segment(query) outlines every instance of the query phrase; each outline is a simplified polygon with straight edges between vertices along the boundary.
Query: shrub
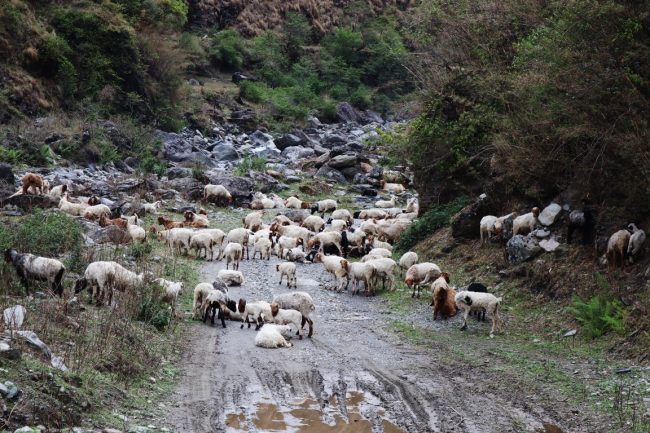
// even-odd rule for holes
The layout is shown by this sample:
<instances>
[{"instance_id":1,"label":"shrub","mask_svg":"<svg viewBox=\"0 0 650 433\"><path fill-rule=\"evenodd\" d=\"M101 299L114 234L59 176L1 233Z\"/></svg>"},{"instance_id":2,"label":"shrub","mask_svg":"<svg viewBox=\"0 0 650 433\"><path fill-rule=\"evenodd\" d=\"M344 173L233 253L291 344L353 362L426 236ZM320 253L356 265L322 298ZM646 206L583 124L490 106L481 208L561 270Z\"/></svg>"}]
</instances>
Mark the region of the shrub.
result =
<instances>
[{"instance_id":1,"label":"shrub","mask_svg":"<svg viewBox=\"0 0 650 433\"><path fill-rule=\"evenodd\" d=\"M608 300L603 296L597 295L585 302L579 298L574 296L572 303L574 304L569 310L573 313L576 319L582 326L582 330L587 338L594 339L599 337L611 331L622 333L625 329L623 321L625 315L625 311L621 303L617 300Z\"/></svg>"},{"instance_id":2,"label":"shrub","mask_svg":"<svg viewBox=\"0 0 650 433\"><path fill-rule=\"evenodd\" d=\"M372 96L369 88L361 84L350 96L350 103L358 108L363 109L368 109L372 102Z\"/></svg>"},{"instance_id":3,"label":"shrub","mask_svg":"<svg viewBox=\"0 0 650 433\"><path fill-rule=\"evenodd\" d=\"M234 171L235 175L239 176L243 176L247 175L250 170L259 171L264 171L266 167L266 158L258 156L254 157L248 153L237 166Z\"/></svg>"},{"instance_id":4,"label":"shrub","mask_svg":"<svg viewBox=\"0 0 650 433\"><path fill-rule=\"evenodd\" d=\"M212 63L221 68L228 70L237 70L242 68L244 60L244 40L238 32L231 29L218 32L211 38L211 44L209 50L209 55Z\"/></svg>"},{"instance_id":5,"label":"shrub","mask_svg":"<svg viewBox=\"0 0 650 433\"><path fill-rule=\"evenodd\" d=\"M462 209L468 201L466 197L459 197L453 201L445 204L432 206L429 211L413 222L413 224L401 235L398 243L396 244L395 249L400 254L406 252L417 244L425 239L441 228L446 227L449 223L450 218Z\"/></svg>"},{"instance_id":6,"label":"shrub","mask_svg":"<svg viewBox=\"0 0 650 433\"><path fill-rule=\"evenodd\" d=\"M162 302L162 291L159 285L151 283L144 288L141 300L137 307L136 319L154 326L157 330L162 331L168 327L172 319L171 311L168 304Z\"/></svg>"},{"instance_id":7,"label":"shrub","mask_svg":"<svg viewBox=\"0 0 650 433\"><path fill-rule=\"evenodd\" d=\"M262 82L245 81L241 83L240 90L240 96L254 103L259 103L267 100L268 90L267 85Z\"/></svg>"}]
</instances>

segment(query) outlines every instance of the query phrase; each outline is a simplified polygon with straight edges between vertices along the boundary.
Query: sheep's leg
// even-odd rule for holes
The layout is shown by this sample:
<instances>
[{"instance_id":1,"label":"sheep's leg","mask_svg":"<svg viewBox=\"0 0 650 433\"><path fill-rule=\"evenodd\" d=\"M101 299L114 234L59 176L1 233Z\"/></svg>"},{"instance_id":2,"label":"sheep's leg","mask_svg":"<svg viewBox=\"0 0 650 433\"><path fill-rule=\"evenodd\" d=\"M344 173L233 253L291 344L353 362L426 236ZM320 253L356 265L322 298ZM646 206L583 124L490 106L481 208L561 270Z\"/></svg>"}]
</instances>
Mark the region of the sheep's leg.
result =
<instances>
[{"instance_id":1,"label":"sheep's leg","mask_svg":"<svg viewBox=\"0 0 650 433\"><path fill-rule=\"evenodd\" d=\"M28 279L25 273L21 268L17 267L16 266L16 270L20 280L22 284L26 291L26 295L29 296L29 284Z\"/></svg>"},{"instance_id":2,"label":"sheep's leg","mask_svg":"<svg viewBox=\"0 0 650 433\"><path fill-rule=\"evenodd\" d=\"M241 323L240 329L243 329L244 327L244 323L248 323L248 317L247 313L244 317L243 321L242 319L242 325ZM250 324L249 327L250 329Z\"/></svg>"},{"instance_id":3,"label":"sheep's leg","mask_svg":"<svg viewBox=\"0 0 650 433\"><path fill-rule=\"evenodd\" d=\"M218 306L218 314L217 318L220 318L222 325L223 328L226 328L225 319L225 315L221 307L222 306Z\"/></svg>"},{"instance_id":4,"label":"sheep's leg","mask_svg":"<svg viewBox=\"0 0 650 433\"><path fill-rule=\"evenodd\" d=\"M469 310L467 309L464 310L463 320L463 324L460 329L462 330L466 330L467 328L467 318L469 314Z\"/></svg>"},{"instance_id":5,"label":"sheep's leg","mask_svg":"<svg viewBox=\"0 0 650 433\"><path fill-rule=\"evenodd\" d=\"M309 318L307 318L307 323L308 321L309 327L308 338L311 338L313 334L313 321ZM304 321L304 318L303 319Z\"/></svg>"},{"instance_id":6,"label":"sheep's leg","mask_svg":"<svg viewBox=\"0 0 650 433\"><path fill-rule=\"evenodd\" d=\"M280 280L278 284L281 285L283 280L283 276L284 276L281 272L280 276Z\"/></svg>"},{"instance_id":7,"label":"sheep's leg","mask_svg":"<svg viewBox=\"0 0 650 433\"><path fill-rule=\"evenodd\" d=\"M261 312L257 319L257 324L255 329L256 331L260 329L263 326L264 322L263 318L262 317Z\"/></svg>"}]
</instances>

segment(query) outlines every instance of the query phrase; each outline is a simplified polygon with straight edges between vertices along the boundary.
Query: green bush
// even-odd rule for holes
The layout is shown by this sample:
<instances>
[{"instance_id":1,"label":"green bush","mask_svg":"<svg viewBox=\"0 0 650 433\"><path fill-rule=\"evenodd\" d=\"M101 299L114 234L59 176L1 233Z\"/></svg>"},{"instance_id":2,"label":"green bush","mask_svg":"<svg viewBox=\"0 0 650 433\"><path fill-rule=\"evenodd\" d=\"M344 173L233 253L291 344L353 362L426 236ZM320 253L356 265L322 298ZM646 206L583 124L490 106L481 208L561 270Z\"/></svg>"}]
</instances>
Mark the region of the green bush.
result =
<instances>
[{"instance_id":1,"label":"green bush","mask_svg":"<svg viewBox=\"0 0 650 433\"><path fill-rule=\"evenodd\" d=\"M262 157L254 157L248 153L236 167L234 171L235 175L239 176L243 176L247 175L250 170L258 171L261 172L265 170L266 166L266 158Z\"/></svg>"},{"instance_id":2,"label":"green bush","mask_svg":"<svg viewBox=\"0 0 650 433\"><path fill-rule=\"evenodd\" d=\"M569 310L573 313L576 319L582 326L582 331L587 338L594 339L599 337L611 331L621 333L625 330L624 323L625 311L621 303L617 300L608 300L603 296L597 295L585 302L579 298L574 296L572 303L574 304Z\"/></svg>"},{"instance_id":3,"label":"green bush","mask_svg":"<svg viewBox=\"0 0 650 433\"><path fill-rule=\"evenodd\" d=\"M268 90L268 86L262 82L244 81L240 87L240 95L241 97L254 103L258 103L263 102L267 100Z\"/></svg>"},{"instance_id":4,"label":"green bush","mask_svg":"<svg viewBox=\"0 0 650 433\"><path fill-rule=\"evenodd\" d=\"M244 52L245 50L244 40L238 32L231 29L217 32L211 39L211 44L209 50L210 57L213 64L221 68L228 70L238 70L242 68L245 56Z\"/></svg>"},{"instance_id":5,"label":"green bush","mask_svg":"<svg viewBox=\"0 0 650 433\"><path fill-rule=\"evenodd\" d=\"M0 162L5 162L14 165L26 162L25 161L23 154L19 149L15 149L7 148L3 146L0 146Z\"/></svg>"},{"instance_id":6,"label":"green bush","mask_svg":"<svg viewBox=\"0 0 650 433\"><path fill-rule=\"evenodd\" d=\"M172 315L171 310L168 304L162 302L162 292L159 285L152 283L143 289L142 299L138 305L136 316L136 319L154 326L157 330L162 331L168 327L172 320Z\"/></svg>"},{"instance_id":7,"label":"green bush","mask_svg":"<svg viewBox=\"0 0 650 433\"><path fill-rule=\"evenodd\" d=\"M469 201L464 197L460 197L451 202L441 205L432 206L429 211L413 222L413 224L401 235L399 240L395 247L396 252L403 253L409 250L418 243L424 240L438 230L449 225L450 218L461 210Z\"/></svg>"}]
</instances>

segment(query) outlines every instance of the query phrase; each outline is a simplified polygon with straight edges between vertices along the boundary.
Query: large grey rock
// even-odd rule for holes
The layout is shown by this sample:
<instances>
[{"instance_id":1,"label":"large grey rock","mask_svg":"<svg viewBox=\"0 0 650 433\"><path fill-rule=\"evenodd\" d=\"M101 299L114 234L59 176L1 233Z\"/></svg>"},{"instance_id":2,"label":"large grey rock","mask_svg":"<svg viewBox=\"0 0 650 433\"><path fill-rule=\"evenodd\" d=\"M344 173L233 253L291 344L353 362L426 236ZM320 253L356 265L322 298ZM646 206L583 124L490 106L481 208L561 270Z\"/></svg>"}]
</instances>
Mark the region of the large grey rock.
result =
<instances>
[{"instance_id":1,"label":"large grey rock","mask_svg":"<svg viewBox=\"0 0 650 433\"><path fill-rule=\"evenodd\" d=\"M281 156L287 159L292 162L295 162L299 160L309 158L315 155L314 150L310 148L306 148L302 146L290 146L292 147L287 147L282 151Z\"/></svg>"},{"instance_id":2,"label":"large grey rock","mask_svg":"<svg viewBox=\"0 0 650 433\"><path fill-rule=\"evenodd\" d=\"M12 167L10 164L2 163L0 163L0 183L4 182L5 183L12 186L12 188L15 183L15 176L13 172Z\"/></svg>"},{"instance_id":3,"label":"large grey rock","mask_svg":"<svg viewBox=\"0 0 650 433\"><path fill-rule=\"evenodd\" d=\"M521 263L532 259L539 255L542 251L542 250L535 239L531 237L525 237L521 235L515 235L510 239L506 245L506 253L508 261L513 264Z\"/></svg>"},{"instance_id":4,"label":"large grey rock","mask_svg":"<svg viewBox=\"0 0 650 433\"><path fill-rule=\"evenodd\" d=\"M109 225L109 226L92 231L87 234L89 238L93 240L96 243L101 243L124 244L128 243L131 239L128 233L124 230L118 227L113 225Z\"/></svg>"},{"instance_id":5,"label":"large grey rock","mask_svg":"<svg viewBox=\"0 0 650 433\"><path fill-rule=\"evenodd\" d=\"M273 143L273 137L269 134L263 132L259 130L258 130L249 135L250 139L255 146L264 146L270 143Z\"/></svg>"},{"instance_id":6,"label":"large grey rock","mask_svg":"<svg viewBox=\"0 0 650 433\"><path fill-rule=\"evenodd\" d=\"M336 105L337 111L337 116L341 122L346 123L351 123L355 122L358 123L362 123L362 116L352 105L347 102L341 102Z\"/></svg>"},{"instance_id":7,"label":"large grey rock","mask_svg":"<svg viewBox=\"0 0 650 433\"><path fill-rule=\"evenodd\" d=\"M556 239L550 238L552 239L544 239L539 242L539 246L545 251L548 252L552 252L556 250L560 245L558 241Z\"/></svg>"},{"instance_id":8,"label":"large grey rock","mask_svg":"<svg viewBox=\"0 0 650 433\"><path fill-rule=\"evenodd\" d=\"M12 197L8 197L0 201L0 207L3 207L7 205L13 205L25 211L31 212L33 208L37 207L40 208L52 208L58 206L59 200L51 198L52 197L42 195L24 194L19 194Z\"/></svg>"},{"instance_id":9,"label":"large grey rock","mask_svg":"<svg viewBox=\"0 0 650 433\"><path fill-rule=\"evenodd\" d=\"M234 176L212 176L208 175L211 184L218 184L222 185L230 192L233 197L233 202L239 205L249 204L252 198L253 189L255 186L254 182L249 178Z\"/></svg>"},{"instance_id":10,"label":"large grey rock","mask_svg":"<svg viewBox=\"0 0 650 433\"><path fill-rule=\"evenodd\" d=\"M281 152L277 148L273 142L270 142L269 144L251 149L251 153L257 156L267 158L276 158L280 156Z\"/></svg>"},{"instance_id":11,"label":"large grey rock","mask_svg":"<svg viewBox=\"0 0 650 433\"><path fill-rule=\"evenodd\" d=\"M347 154L338 155L331 158L327 164L331 167L339 170L345 168L352 167L356 165L358 160L357 154L353 153L345 153Z\"/></svg>"},{"instance_id":12,"label":"large grey rock","mask_svg":"<svg viewBox=\"0 0 650 433\"><path fill-rule=\"evenodd\" d=\"M339 171L333 168L326 165L324 165L316 172L315 176L324 178L340 183L347 183L345 176Z\"/></svg>"},{"instance_id":13,"label":"large grey rock","mask_svg":"<svg viewBox=\"0 0 650 433\"><path fill-rule=\"evenodd\" d=\"M347 139L346 137L340 134L332 134L327 136L322 140L321 145L326 148L330 149L334 147L346 144L348 140Z\"/></svg>"},{"instance_id":14,"label":"large grey rock","mask_svg":"<svg viewBox=\"0 0 650 433\"><path fill-rule=\"evenodd\" d=\"M192 176L192 171L190 168L184 167L171 167L165 171L164 175L168 177L168 179L174 179L190 177Z\"/></svg>"},{"instance_id":15,"label":"large grey rock","mask_svg":"<svg viewBox=\"0 0 650 433\"><path fill-rule=\"evenodd\" d=\"M552 203L546 207L539 215L538 219L541 224L545 226L550 226L556 222L562 211L562 207L556 203Z\"/></svg>"},{"instance_id":16,"label":"large grey rock","mask_svg":"<svg viewBox=\"0 0 650 433\"><path fill-rule=\"evenodd\" d=\"M16 330L21 328L25 318L26 309L21 305L16 305L6 308L3 312L3 317L5 325L8 328Z\"/></svg>"},{"instance_id":17,"label":"large grey rock","mask_svg":"<svg viewBox=\"0 0 650 433\"><path fill-rule=\"evenodd\" d=\"M280 137L275 140L276 147L282 151L289 147L299 146L304 142L301 138L294 134L286 134Z\"/></svg>"},{"instance_id":18,"label":"large grey rock","mask_svg":"<svg viewBox=\"0 0 650 433\"><path fill-rule=\"evenodd\" d=\"M220 144L215 146L212 150L212 154L215 159L222 162L227 161L236 161L241 157L233 145L227 144Z\"/></svg>"}]
</instances>

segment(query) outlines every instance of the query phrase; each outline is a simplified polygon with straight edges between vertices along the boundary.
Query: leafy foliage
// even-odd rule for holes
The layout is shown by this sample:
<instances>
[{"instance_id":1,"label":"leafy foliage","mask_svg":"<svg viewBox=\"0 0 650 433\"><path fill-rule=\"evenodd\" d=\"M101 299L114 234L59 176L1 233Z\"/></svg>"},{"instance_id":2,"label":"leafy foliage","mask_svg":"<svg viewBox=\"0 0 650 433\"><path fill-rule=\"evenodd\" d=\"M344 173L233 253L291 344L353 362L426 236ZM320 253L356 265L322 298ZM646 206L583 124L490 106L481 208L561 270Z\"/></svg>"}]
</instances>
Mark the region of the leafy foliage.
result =
<instances>
[{"instance_id":1,"label":"leafy foliage","mask_svg":"<svg viewBox=\"0 0 650 433\"><path fill-rule=\"evenodd\" d=\"M603 296L599 295L593 297L586 302L577 297L573 297L573 306L569 309L575 316L576 320L582 325L582 331L588 338L592 339L597 338L611 331L619 333L623 332L625 328L623 322L625 315L625 311L621 303L616 300L609 300Z\"/></svg>"},{"instance_id":2,"label":"leafy foliage","mask_svg":"<svg viewBox=\"0 0 650 433\"><path fill-rule=\"evenodd\" d=\"M266 162L266 158L257 156L256 158L248 153L236 167L234 173L238 176L243 176L247 175L250 170L257 171L261 172L265 170L267 161Z\"/></svg>"}]
</instances>

